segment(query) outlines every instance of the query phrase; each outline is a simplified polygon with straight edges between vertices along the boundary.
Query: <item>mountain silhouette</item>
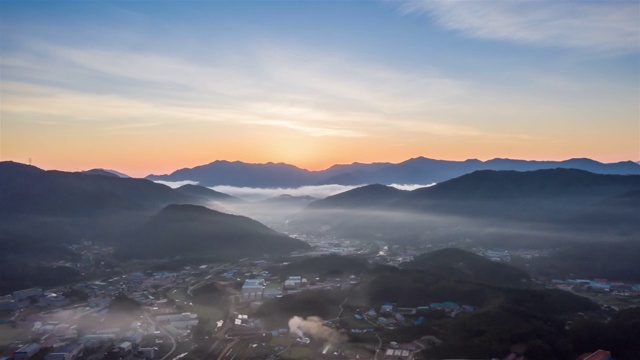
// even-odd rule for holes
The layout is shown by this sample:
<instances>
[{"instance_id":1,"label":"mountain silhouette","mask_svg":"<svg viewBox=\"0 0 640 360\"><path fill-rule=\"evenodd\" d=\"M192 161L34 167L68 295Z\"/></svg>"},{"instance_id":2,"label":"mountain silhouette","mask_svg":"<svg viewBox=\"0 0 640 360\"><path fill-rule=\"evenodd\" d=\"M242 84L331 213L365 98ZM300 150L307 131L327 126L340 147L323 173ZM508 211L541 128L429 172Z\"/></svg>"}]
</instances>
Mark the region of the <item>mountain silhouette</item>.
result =
<instances>
[{"instance_id":1,"label":"mountain silhouette","mask_svg":"<svg viewBox=\"0 0 640 360\"><path fill-rule=\"evenodd\" d=\"M12 162L0 162L0 217L12 215L54 215L58 217L76 216L81 217L124 211L147 211L154 210L173 203L199 203L199 199L179 193L168 187L145 179L122 178L108 175L98 176L90 174L55 171L46 171L33 166Z\"/></svg>"},{"instance_id":2,"label":"mountain silhouette","mask_svg":"<svg viewBox=\"0 0 640 360\"><path fill-rule=\"evenodd\" d=\"M630 207L636 204L637 193L640 189L640 175L602 175L574 169L551 169L532 171L500 171L486 170L478 171L431 186L409 191L404 191L382 185L368 185L354 189L311 203L307 209L323 209L376 208L383 207L387 209L441 212L446 211L462 212L466 214L489 215L485 212L477 212L483 207L502 207L507 215L516 207L523 207L533 204L537 206L550 205L554 207L579 209L584 206L601 202L603 206L617 199L616 205L625 204Z\"/></svg>"},{"instance_id":3,"label":"mountain silhouette","mask_svg":"<svg viewBox=\"0 0 640 360\"><path fill-rule=\"evenodd\" d=\"M495 159L484 161L473 159L462 161L454 161L431 159L423 157L416 157L397 164L385 163L335 165L320 171L310 171L283 163L251 164L240 162L218 161L192 168L181 169L166 175L149 175L146 179L168 181L195 181L204 186L228 185L232 186L270 188L328 184L351 185L382 184L428 184L441 182L480 170L504 170L527 171L561 168L583 170L599 174L632 175L640 175L640 165L631 161L606 164L589 159L571 159L563 161L534 161L503 159Z\"/></svg>"},{"instance_id":4,"label":"mountain silhouette","mask_svg":"<svg viewBox=\"0 0 640 360\"><path fill-rule=\"evenodd\" d=\"M397 200L408 192L401 190L392 187L378 184L364 186L341 193L311 203L308 207L310 209L327 209L338 208L342 209L365 208L377 208L385 206Z\"/></svg>"},{"instance_id":5,"label":"mountain silhouette","mask_svg":"<svg viewBox=\"0 0 640 360\"><path fill-rule=\"evenodd\" d=\"M195 167L190 169L184 169L178 170L169 175L150 175L146 178L152 180L175 181L188 180L197 181L200 185L205 186L230 185L242 187L299 187L313 182L313 173L296 167L291 165L281 163L253 164L249 164L236 161L235 162L223 161L216 161L209 164Z\"/></svg>"},{"instance_id":6,"label":"mountain silhouette","mask_svg":"<svg viewBox=\"0 0 640 360\"><path fill-rule=\"evenodd\" d=\"M206 187L197 185L190 184L186 184L175 189L177 191L185 195L189 196L198 197L210 200L219 201L242 202L243 200L221 192L216 191Z\"/></svg>"},{"instance_id":7,"label":"mountain silhouette","mask_svg":"<svg viewBox=\"0 0 640 360\"><path fill-rule=\"evenodd\" d=\"M97 169L92 169L84 171L80 171L80 173L98 175L115 176L123 178L127 178L131 177L126 174L113 170L108 169L96 168Z\"/></svg>"},{"instance_id":8,"label":"mountain silhouette","mask_svg":"<svg viewBox=\"0 0 640 360\"><path fill-rule=\"evenodd\" d=\"M303 242L279 233L256 221L246 217L226 214L202 206L188 205L169 205L152 217L137 230L133 232L127 246L120 246L119 255L124 258L167 258L196 256L200 258L204 257L230 261L246 257L279 254L284 254L294 250L308 249L309 245Z\"/></svg>"}]
</instances>

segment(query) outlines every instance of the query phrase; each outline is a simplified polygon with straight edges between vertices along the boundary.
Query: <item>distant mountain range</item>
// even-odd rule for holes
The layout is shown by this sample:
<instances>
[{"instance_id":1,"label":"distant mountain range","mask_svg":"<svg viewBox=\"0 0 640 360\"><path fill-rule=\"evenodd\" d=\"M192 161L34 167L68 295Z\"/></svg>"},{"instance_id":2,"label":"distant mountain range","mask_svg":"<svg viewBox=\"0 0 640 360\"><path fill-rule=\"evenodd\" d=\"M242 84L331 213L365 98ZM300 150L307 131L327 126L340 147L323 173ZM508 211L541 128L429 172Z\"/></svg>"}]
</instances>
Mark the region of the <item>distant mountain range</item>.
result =
<instances>
[{"instance_id":1,"label":"distant mountain range","mask_svg":"<svg viewBox=\"0 0 640 360\"><path fill-rule=\"evenodd\" d=\"M589 159L573 159L562 161L533 161L502 159L496 159L485 161L476 160L454 161L438 160L418 157L397 164L387 163L336 165L321 171L311 171L281 163L253 164L240 162L218 161L197 167L181 169L167 175L148 175L146 179L166 181L196 181L203 186L232 185L230 186L269 188L280 187L298 187L308 185L338 184L343 185L386 184L427 184L441 182L479 170L502 170L531 171L544 169L567 168L583 170L598 174L633 175L640 175L640 164L630 161L606 164Z\"/></svg>"}]
</instances>

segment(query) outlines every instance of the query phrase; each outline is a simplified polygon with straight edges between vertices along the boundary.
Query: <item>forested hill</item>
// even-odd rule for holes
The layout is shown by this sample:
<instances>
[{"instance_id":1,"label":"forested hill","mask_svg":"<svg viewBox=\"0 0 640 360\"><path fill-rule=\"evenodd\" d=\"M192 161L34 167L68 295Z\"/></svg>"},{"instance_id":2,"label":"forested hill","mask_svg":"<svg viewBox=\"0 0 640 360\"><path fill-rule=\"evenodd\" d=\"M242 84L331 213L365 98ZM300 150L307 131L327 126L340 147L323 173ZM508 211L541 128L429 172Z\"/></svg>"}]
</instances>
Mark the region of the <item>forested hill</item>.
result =
<instances>
[{"instance_id":1,"label":"forested hill","mask_svg":"<svg viewBox=\"0 0 640 360\"><path fill-rule=\"evenodd\" d=\"M256 221L246 217L226 214L200 206L188 205L170 205L163 209L130 235L130 240L121 245L117 254L122 258L169 258L194 256L228 261L237 260L244 257L284 254L294 250L309 249L308 244L279 233Z\"/></svg>"}]
</instances>

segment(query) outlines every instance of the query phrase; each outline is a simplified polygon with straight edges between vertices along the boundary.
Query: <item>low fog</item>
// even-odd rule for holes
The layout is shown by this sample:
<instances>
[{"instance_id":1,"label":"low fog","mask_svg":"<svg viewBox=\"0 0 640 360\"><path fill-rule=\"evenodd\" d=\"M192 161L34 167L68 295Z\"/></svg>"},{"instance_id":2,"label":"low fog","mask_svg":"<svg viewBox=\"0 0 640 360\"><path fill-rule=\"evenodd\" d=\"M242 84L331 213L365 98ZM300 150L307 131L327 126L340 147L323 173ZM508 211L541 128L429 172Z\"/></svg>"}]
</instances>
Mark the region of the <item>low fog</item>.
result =
<instances>
[{"instance_id":1,"label":"low fog","mask_svg":"<svg viewBox=\"0 0 640 360\"><path fill-rule=\"evenodd\" d=\"M389 244L434 245L451 245L462 244L492 247L519 248L538 248L561 247L571 244L606 241L610 242L632 240L634 231L624 231L614 226L603 226L587 227L562 219L558 221L545 221L488 217L450 214L433 212L416 212L401 210L337 209L306 209L290 218L285 227L289 233L293 233L367 241L381 241Z\"/></svg>"},{"instance_id":2,"label":"low fog","mask_svg":"<svg viewBox=\"0 0 640 360\"><path fill-rule=\"evenodd\" d=\"M374 208L313 209L308 207L314 201L356 188L358 186L327 185L294 188L248 188L228 186L216 186L211 189L245 200L232 202L216 201L206 205L211 208L227 213L246 216L257 220L281 232L297 235L393 243L401 243L421 245L450 245L464 243L485 246L539 248L562 246L572 243L599 241L626 241L633 232L628 224L611 226L607 218L599 222L581 216L583 209L533 204L541 206L529 206L512 202L503 203L499 201L477 202L430 201L423 205L411 208L391 205ZM400 190L412 190L433 185L392 185ZM174 186L185 185L181 182L166 185Z\"/></svg>"},{"instance_id":3,"label":"low fog","mask_svg":"<svg viewBox=\"0 0 640 360\"><path fill-rule=\"evenodd\" d=\"M169 181L155 180L154 182L164 185L168 186L175 189L184 185L197 185L200 183L197 181L186 180L182 181Z\"/></svg>"},{"instance_id":4,"label":"low fog","mask_svg":"<svg viewBox=\"0 0 640 360\"><path fill-rule=\"evenodd\" d=\"M263 223L279 231L287 231L289 223L312 202L318 200L354 189L363 185L352 186L340 185L328 185L306 186L295 188L258 188L227 186L220 186L210 187L210 189L244 200L240 202L226 201L211 201L205 205L212 209L230 214L247 216ZM394 184L389 185L401 190L409 191L425 187L433 186L434 184ZM188 184L197 185L196 181L185 180L177 182L159 181L155 182L175 188Z\"/></svg>"},{"instance_id":5,"label":"low fog","mask_svg":"<svg viewBox=\"0 0 640 360\"><path fill-rule=\"evenodd\" d=\"M210 189L230 195L251 202L260 201L284 195L288 195L296 197L312 197L317 199L321 199L366 185L352 185L354 186L344 185L332 184L326 185L305 186L294 188L262 188L240 187L225 185L210 187ZM162 181L156 180L155 182L168 186L172 188L177 188L184 185L199 185L197 181L186 180L182 181ZM436 185L434 184L391 184L390 186L402 190L410 191L416 189Z\"/></svg>"}]
</instances>

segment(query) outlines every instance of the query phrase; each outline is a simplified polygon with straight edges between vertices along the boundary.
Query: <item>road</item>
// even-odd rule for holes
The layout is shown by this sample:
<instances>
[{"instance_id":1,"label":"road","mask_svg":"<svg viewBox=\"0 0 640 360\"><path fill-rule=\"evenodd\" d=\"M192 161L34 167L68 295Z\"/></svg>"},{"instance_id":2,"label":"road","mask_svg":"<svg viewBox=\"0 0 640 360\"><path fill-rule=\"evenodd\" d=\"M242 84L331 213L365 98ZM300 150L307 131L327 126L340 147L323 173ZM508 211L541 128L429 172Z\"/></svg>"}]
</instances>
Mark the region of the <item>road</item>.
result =
<instances>
[{"instance_id":1,"label":"road","mask_svg":"<svg viewBox=\"0 0 640 360\"><path fill-rule=\"evenodd\" d=\"M375 335L379 342L377 349L376 347L376 352L374 356L374 359L376 359L378 358L378 354L380 353L385 354L381 352L382 348L382 339L377 334Z\"/></svg>"},{"instance_id":2,"label":"road","mask_svg":"<svg viewBox=\"0 0 640 360\"><path fill-rule=\"evenodd\" d=\"M235 345L236 343L240 341L240 339L235 339L225 347L218 357L217 360L222 360L228 355L230 355L230 352Z\"/></svg>"},{"instance_id":3,"label":"road","mask_svg":"<svg viewBox=\"0 0 640 360\"><path fill-rule=\"evenodd\" d=\"M145 313L144 316L153 324L155 328L160 329L160 331L166 335L170 339L172 343L172 347L170 351L164 356L159 360L165 360L169 358L175 351L177 347L177 343L175 337L162 327L157 325L157 324L154 319L153 319L148 315L150 314Z\"/></svg>"},{"instance_id":4,"label":"road","mask_svg":"<svg viewBox=\"0 0 640 360\"><path fill-rule=\"evenodd\" d=\"M208 283L212 283L216 281L208 279L205 279L191 286L187 289L187 294L191 297L193 297L193 290ZM215 268L210 269L209 271L212 272L217 270L224 269L227 265L226 263Z\"/></svg>"},{"instance_id":5,"label":"road","mask_svg":"<svg viewBox=\"0 0 640 360\"><path fill-rule=\"evenodd\" d=\"M343 309L344 304L348 301L348 297L345 297L345 298L339 305L340 310L338 314L335 318L327 320L325 321L332 321L339 320L342 315L344 308Z\"/></svg>"},{"instance_id":6,"label":"road","mask_svg":"<svg viewBox=\"0 0 640 360\"><path fill-rule=\"evenodd\" d=\"M216 283L229 294L229 307L225 316L223 325L216 331L217 340L212 344L204 358L209 358L209 356L213 355L217 347L228 339L226 334L233 326L233 320L230 316L235 313L235 302L234 297L237 295L235 291L227 286L230 285L220 282ZM228 351L229 346L228 344L220 354L223 355Z\"/></svg>"}]
</instances>

